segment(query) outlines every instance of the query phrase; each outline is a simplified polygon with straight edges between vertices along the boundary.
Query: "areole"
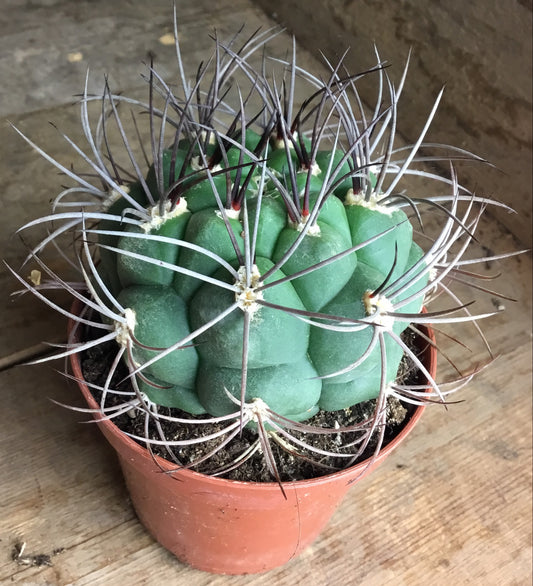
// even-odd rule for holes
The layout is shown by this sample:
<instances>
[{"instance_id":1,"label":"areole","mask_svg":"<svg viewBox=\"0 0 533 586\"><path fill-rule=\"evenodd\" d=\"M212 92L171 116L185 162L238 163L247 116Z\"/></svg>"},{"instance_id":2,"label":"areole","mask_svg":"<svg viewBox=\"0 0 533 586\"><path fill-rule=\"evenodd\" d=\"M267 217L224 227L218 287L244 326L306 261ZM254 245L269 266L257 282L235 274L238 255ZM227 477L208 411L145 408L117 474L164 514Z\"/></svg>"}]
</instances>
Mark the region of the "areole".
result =
<instances>
[{"instance_id":1,"label":"areole","mask_svg":"<svg viewBox=\"0 0 533 586\"><path fill-rule=\"evenodd\" d=\"M314 479L283 483L285 496L277 483L262 483L240 482L207 476L187 469L176 469L175 464L156 456L124 434L113 422L98 413L98 405L84 381L79 356L73 353L70 358L72 369L84 397L107 440L116 451L135 510L142 523L158 542L185 563L200 570L222 574L241 574L265 572L288 562L312 543L329 520L351 485L360 480L374 469L406 438L422 415L425 406L418 406L400 433L373 458L341 471ZM422 361L433 379L436 373L436 348L422 341ZM432 329L420 326L427 337L434 341ZM82 305L76 302L73 313L78 314ZM69 325L69 333L75 324L72 320Z\"/></svg>"}]
</instances>

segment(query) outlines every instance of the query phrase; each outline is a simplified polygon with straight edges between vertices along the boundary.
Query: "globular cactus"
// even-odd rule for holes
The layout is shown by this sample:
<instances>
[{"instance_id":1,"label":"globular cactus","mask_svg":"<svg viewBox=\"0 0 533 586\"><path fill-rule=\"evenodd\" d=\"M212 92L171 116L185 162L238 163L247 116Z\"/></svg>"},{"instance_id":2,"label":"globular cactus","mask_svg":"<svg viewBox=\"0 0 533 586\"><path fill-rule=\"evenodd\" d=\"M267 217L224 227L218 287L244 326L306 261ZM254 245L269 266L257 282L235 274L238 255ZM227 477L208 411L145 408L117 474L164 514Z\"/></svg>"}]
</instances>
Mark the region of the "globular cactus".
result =
<instances>
[{"instance_id":1,"label":"globular cactus","mask_svg":"<svg viewBox=\"0 0 533 586\"><path fill-rule=\"evenodd\" d=\"M231 421L226 432L234 438L245 424L258 430L263 451L268 453L268 439L282 435L290 444L292 431L319 411L344 410L369 399L378 399L374 419L361 425L362 440L347 453L354 457L384 421L384 400L393 394L415 403L445 398L431 377L431 392L396 382L399 364L406 353L427 376L424 366L401 338L405 328L428 322L476 320L461 304L453 310L463 314L450 318L446 312L421 313L429 294L454 273L468 247L487 200L474 196L458 184L453 169L447 178L412 166L425 160L419 151L439 101L439 95L417 142L409 148L395 148L397 104L405 78L395 89L380 62L363 75L376 77L379 102L370 114L362 107L357 91L359 75L346 75L341 61L323 81L297 66L295 56L282 64L282 82L267 75L267 61L256 71L250 59L273 35L270 30L250 38L241 46L218 42L212 61L199 68L195 79L187 83L177 43L181 91L180 95L149 67L148 136L140 152L151 150L151 163L144 171L119 113L119 107L143 105L105 89L101 102L102 115L93 136L89 119L89 104L97 99L85 92L81 104L83 126L92 157L67 138L102 183L103 188L56 162L57 166L80 185L57 196L52 214L25 227L52 220L51 234L33 250L33 256L56 284L83 301L89 313L73 317L104 332L100 339L76 346L59 355L78 352L99 341L116 340L118 348L113 370L121 359L128 367L133 388L125 405L156 415L162 407L177 408L202 420ZM66 232L74 232L78 260L87 294L61 280L39 260L43 248ZM421 176L447 188L445 195L420 199L403 190L402 181L408 174ZM414 241L414 234L421 231L421 211L425 206L442 215L442 232ZM112 122L125 148L127 166L109 146ZM297 108L295 90L298 77L312 89ZM80 190L90 195L75 212L67 196ZM428 160L467 156L461 149L450 149ZM105 396L114 393L110 375L103 389L102 409L106 414ZM231 94L228 83L239 74L238 90ZM387 89L390 102L382 104Z\"/></svg>"},{"instance_id":2,"label":"globular cactus","mask_svg":"<svg viewBox=\"0 0 533 586\"><path fill-rule=\"evenodd\" d=\"M311 173L299 159L290 164L302 177L312 179L311 187L292 197L288 159L293 146L274 135L255 156L266 161L239 168L242 145L232 145L201 154L207 169L183 171L184 159L197 159L198 143L179 136L177 157L170 150L163 151L163 198L152 205L139 198L151 218L140 224L121 224L111 235L117 240L103 267L104 282L130 317L127 344L131 344L133 362L145 366L136 376L140 389L152 402L198 414L227 415L236 409L227 392L247 402L258 398L279 415L298 421L314 415L318 409L339 410L378 396L381 388L395 380L403 349L393 341L385 344L387 368L383 374L380 344L368 319L378 311L388 311L403 298L410 297L407 312L419 313L428 279L421 249L412 240L412 227L405 213L394 205L380 205L367 177L357 178L358 194L352 188L337 190L338 196L327 191L328 172L313 161ZM223 154L238 168L215 177L207 177ZM182 176L184 185L169 203L170 163L175 164L174 177ZM239 171L247 178L227 198L226 179ZM311 318L350 322L337 329L310 325ZM399 336L408 323L384 317L382 321ZM245 129L244 143L254 152L256 133L249 139ZM325 161L332 151L318 150L314 160ZM152 362L161 350L176 346L172 352ZM393 293L412 281L408 295ZM389 283L392 294L375 293ZM114 212L126 203L121 198L109 211ZM143 193L137 182L127 189ZM186 185L198 174L198 180L192 188ZM158 187L146 181L152 195ZM410 269L420 278L405 275Z\"/></svg>"}]
</instances>

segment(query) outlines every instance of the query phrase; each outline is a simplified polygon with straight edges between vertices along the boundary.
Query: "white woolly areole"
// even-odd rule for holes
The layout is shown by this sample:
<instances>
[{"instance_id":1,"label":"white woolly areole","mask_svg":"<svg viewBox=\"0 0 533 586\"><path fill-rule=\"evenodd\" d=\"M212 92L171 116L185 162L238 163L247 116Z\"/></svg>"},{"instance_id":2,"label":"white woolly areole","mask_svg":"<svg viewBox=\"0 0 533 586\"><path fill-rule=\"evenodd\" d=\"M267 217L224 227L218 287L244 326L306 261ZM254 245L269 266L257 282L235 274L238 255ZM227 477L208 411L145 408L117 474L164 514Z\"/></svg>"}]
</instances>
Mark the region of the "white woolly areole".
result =
<instances>
[{"instance_id":1,"label":"white woolly areole","mask_svg":"<svg viewBox=\"0 0 533 586\"><path fill-rule=\"evenodd\" d=\"M124 312L124 321L114 321L114 328L116 336L116 340L121 346L126 347L128 346L132 339L132 335L134 332L136 324L136 315L134 310L130 308L126 308Z\"/></svg>"},{"instance_id":2,"label":"white woolly areole","mask_svg":"<svg viewBox=\"0 0 533 586\"><path fill-rule=\"evenodd\" d=\"M309 222L310 216L301 216L299 222L294 222L289 219L288 223L291 227L299 232L301 232ZM320 236L321 232L320 227L316 222L310 225L306 233L311 236Z\"/></svg>"},{"instance_id":3,"label":"white woolly areole","mask_svg":"<svg viewBox=\"0 0 533 586\"><path fill-rule=\"evenodd\" d=\"M426 301L430 299L433 294L438 290L438 285L440 284L436 280L438 275L438 271L435 267L431 267L428 272L428 281L431 286L425 293L424 298Z\"/></svg>"},{"instance_id":4,"label":"white woolly areole","mask_svg":"<svg viewBox=\"0 0 533 586\"><path fill-rule=\"evenodd\" d=\"M298 171L298 173L308 173L310 169L310 171L312 176L316 176L320 174L321 173L321 169L319 165L315 162L313 162L310 168L303 168Z\"/></svg>"},{"instance_id":5,"label":"white woolly areole","mask_svg":"<svg viewBox=\"0 0 533 586\"><path fill-rule=\"evenodd\" d=\"M394 308L390 300L383 295L378 294L374 295L373 291L367 289L362 298L367 316L375 316L373 323L377 324L389 330L391 330L394 323L394 317L388 314L393 312Z\"/></svg>"},{"instance_id":6,"label":"white woolly areole","mask_svg":"<svg viewBox=\"0 0 533 586\"><path fill-rule=\"evenodd\" d=\"M261 275L256 265L254 263L248 283L246 268L243 266L239 267L238 271L238 278L236 281L237 290L235 294L235 299L241 309L252 316L261 308L257 301L263 299L263 295L261 291L256 291L256 288L262 284Z\"/></svg>"},{"instance_id":7,"label":"white woolly areole","mask_svg":"<svg viewBox=\"0 0 533 586\"><path fill-rule=\"evenodd\" d=\"M299 174L305 174L307 175L310 171L312 176L316 176L320 174L321 172L321 168L315 163L313 163L310 168L302 168L296 173ZM305 183L304 185L298 194L300 198L303 198L305 194Z\"/></svg>"},{"instance_id":8,"label":"white woolly areole","mask_svg":"<svg viewBox=\"0 0 533 586\"><path fill-rule=\"evenodd\" d=\"M101 207L103 211L107 210L117 201L123 197L122 193L118 190L113 188L109 193L106 199L102 203ZM130 187L126 185L121 186L122 192L129 194L130 192Z\"/></svg>"},{"instance_id":9,"label":"white woolly areole","mask_svg":"<svg viewBox=\"0 0 533 586\"><path fill-rule=\"evenodd\" d=\"M283 137L279 138L277 134L273 133L271 137L273 146L276 149L284 149L287 142L289 148L290 149L294 149L293 141L291 141L287 135L287 141ZM292 134L294 141L298 142L298 132L294 131Z\"/></svg>"},{"instance_id":10,"label":"white woolly areole","mask_svg":"<svg viewBox=\"0 0 533 586\"><path fill-rule=\"evenodd\" d=\"M236 210L232 208L228 208L230 209L225 209L225 214L227 218L238 220L240 216L240 210ZM220 210L216 210L215 212L218 217L223 219L223 215L221 211Z\"/></svg>"},{"instance_id":11,"label":"white woolly areole","mask_svg":"<svg viewBox=\"0 0 533 586\"><path fill-rule=\"evenodd\" d=\"M254 398L252 401L244 406L244 411L248 413L252 421L257 423L260 419L263 421L269 417L269 413L268 412L269 408L266 402L259 398Z\"/></svg>"},{"instance_id":12,"label":"white woolly areole","mask_svg":"<svg viewBox=\"0 0 533 586\"><path fill-rule=\"evenodd\" d=\"M194 157L192 157L190 164L191 168L195 171L199 171L206 170L206 167L203 162L199 155ZM214 167L210 169L211 173L214 173L222 170L222 167L218 164L214 166Z\"/></svg>"},{"instance_id":13,"label":"white woolly areole","mask_svg":"<svg viewBox=\"0 0 533 586\"><path fill-rule=\"evenodd\" d=\"M147 210L150 216L150 220L143 223L141 227L145 233L147 233L154 229L158 229L169 219L180 216L187 211L187 203L182 197L177 204L172 207L171 201L166 201L163 214L161 214L159 205L155 205Z\"/></svg>"},{"instance_id":14,"label":"white woolly areole","mask_svg":"<svg viewBox=\"0 0 533 586\"><path fill-rule=\"evenodd\" d=\"M379 212L389 216L397 209L393 206L387 206L379 204L379 194L373 191L367 201L362 191L356 194L351 187L347 192L345 198L345 205L359 205Z\"/></svg>"},{"instance_id":15,"label":"white woolly areole","mask_svg":"<svg viewBox=\"0 0 533 586\"><path fill-rule=\"evenodd\" d=\"M210 132L209 134L209 138L208 142L211 146L212 145L216 144L216 138L214 132ZM202 130L199 135L200 142L204 142L207 136L207 132L206 130Z\"/></svg>"}]
</instances>

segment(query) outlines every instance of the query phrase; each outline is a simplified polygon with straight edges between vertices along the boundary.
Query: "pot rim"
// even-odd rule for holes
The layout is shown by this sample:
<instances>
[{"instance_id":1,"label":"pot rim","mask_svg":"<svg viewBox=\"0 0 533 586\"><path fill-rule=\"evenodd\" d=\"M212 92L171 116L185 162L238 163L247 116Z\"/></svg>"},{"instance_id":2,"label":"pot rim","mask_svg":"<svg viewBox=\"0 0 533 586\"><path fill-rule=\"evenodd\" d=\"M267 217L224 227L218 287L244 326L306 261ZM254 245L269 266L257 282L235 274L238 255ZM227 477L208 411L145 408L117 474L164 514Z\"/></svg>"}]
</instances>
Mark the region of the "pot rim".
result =
<instances>
[{"instance_id":1,"label":"pot rim","mask_svg":"<svg viewBox=\"0 0 533 586\"><path fill-rule=\"evenodd\" d=\"M154 454L131 438L109 419L103 419L101 413L94 411L93 416L97 424L105 429L141 457L148 457L164 472L173 472L177 475L199 479L210 484L238 487L254 487L254 489L265 491L280 490L280 484L276 482L243 481L212 476L187 468L176 468L176 464ZM294 487L303 488L315 486L349 477L348 483L354 482L368 470L383 460L400 444L416 425L426 407L425 405L417 405L414 411L398 434L374 455L347 468L314 478L280 482L285 487ZM86 383L81 367L81 363L79 353L74 353L69 356L69 361L77 383L86 401L91 409L100 409ZM434 332L429 325L419 325L431 342L424 350L424 361L432 378L435 379L437 364L437 355ZM68 332L69 340L76 341L78 337L74 327L78 324L73 318L69 318L68 325ZM79 315L83 306L82 301L77 299L72 305L71 310L72 314Z\"/></svg>"}]
</instances>

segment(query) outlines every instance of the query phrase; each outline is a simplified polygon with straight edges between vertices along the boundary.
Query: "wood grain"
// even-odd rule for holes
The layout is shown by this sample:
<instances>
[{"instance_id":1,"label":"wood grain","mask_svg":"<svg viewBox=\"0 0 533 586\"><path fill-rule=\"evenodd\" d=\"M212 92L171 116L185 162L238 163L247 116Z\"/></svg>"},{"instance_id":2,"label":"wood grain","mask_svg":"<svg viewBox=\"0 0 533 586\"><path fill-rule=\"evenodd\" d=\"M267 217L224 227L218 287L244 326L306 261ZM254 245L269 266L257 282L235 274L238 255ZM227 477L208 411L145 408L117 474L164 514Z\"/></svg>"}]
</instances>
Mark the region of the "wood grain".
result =
<instances>
[{"instance_id":1,"label":"wood grain","mask_svg":"<svg viewBox=\"0 0 533 586\"><path fill-rule=\"evenodd\" d=\"M275 12L280 22L296 33L302 45L314 54L319 49L335 62L346 48L350 48L344 62L351 71L360 71L373 62L375 46L382 60L390 64L389 74L397 81L409 56L409 70L401 101L401 116L398 122L398 130L410 143L415 140L432 100L444 86L445 92L428 139L462 147L485 158L498 168L489 173L485 166L471 165L463 170L461 176L466 185L477 193L504 200L520 213L516 217L496 208L492 213L529 248L532 244L532 111L531 73L533 55L532 44L532 2L520 0L475 0L466 4L460 0L435 3L422 0L403 0L399 2L384 0L309 0L303 3L298 0L256 0L269 13ZM363 99L374 100L374 89L371 85L362 87Z\"/></svg>"}]
</instances>

